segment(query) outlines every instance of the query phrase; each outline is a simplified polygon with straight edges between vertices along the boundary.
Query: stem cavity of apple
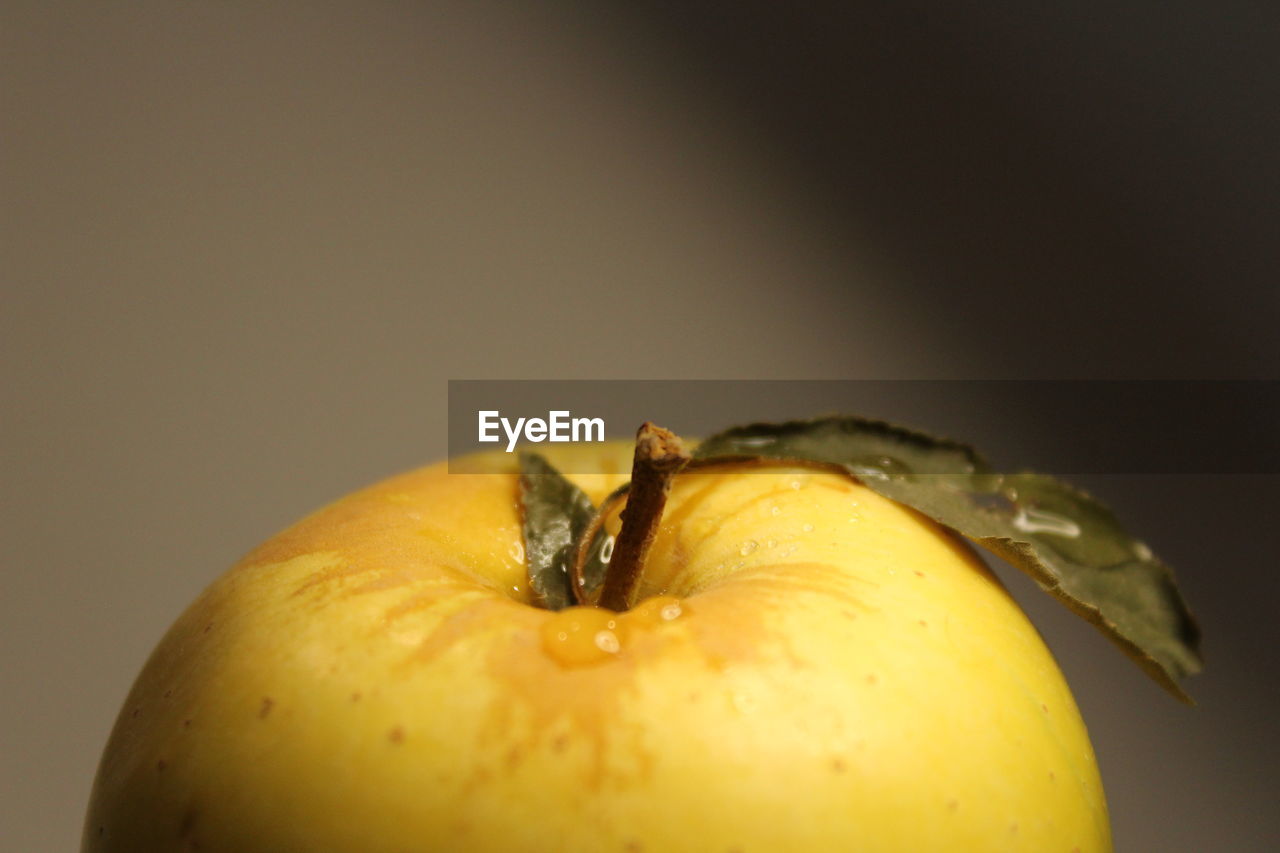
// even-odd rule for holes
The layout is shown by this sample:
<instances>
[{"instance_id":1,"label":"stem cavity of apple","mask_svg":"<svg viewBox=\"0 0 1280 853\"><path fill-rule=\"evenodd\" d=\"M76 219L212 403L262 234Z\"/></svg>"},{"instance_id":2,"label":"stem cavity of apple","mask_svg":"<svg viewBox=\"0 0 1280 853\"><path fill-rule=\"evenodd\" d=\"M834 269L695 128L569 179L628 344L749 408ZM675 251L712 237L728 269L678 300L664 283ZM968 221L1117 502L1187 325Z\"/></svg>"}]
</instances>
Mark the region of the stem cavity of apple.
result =
<instances>
[{"instance_id":1,"label":"stem cavity of apple","mask_svg":"<svg viewBox=\"0 0 1280 853\"><path fill-rule=\"evenodd\" d=\"M730 456L707 459L691 458L686 454L679 438L669 431L647 422L638 432L636 454L633 460L633 481L622 485L603 500L578 538L575 552L567 567L572 592L577 604L623 611L631 607L647 553L658 529L671 483L677 474L690 472L725 471L799 467L848 475L847 469L837 465L806 459ZM597 543L606 522L621 503L628 507L622 513L623 527L603 570L603 577L591 584L587 568L599 550ZM641 479L647 484L639 496L633 496ZM603 589L612 582L611 598L605 599Z\"/></svg>"},{"instance_id":2,"label":"stem cavity of apple","mask_svg":"<svg viewBox=\"0 0 1280 853\"><path fill-rule=\"evenodd\" d=\"M620 612L629 608L640 578L644 562L657 533L673 477L690 462L691 457L680 438L673 433L646 421L637 432L631 480L626 505L621 515L622 526L614 546L597 604L601 607Z\"/></svg>"}]
</instances>

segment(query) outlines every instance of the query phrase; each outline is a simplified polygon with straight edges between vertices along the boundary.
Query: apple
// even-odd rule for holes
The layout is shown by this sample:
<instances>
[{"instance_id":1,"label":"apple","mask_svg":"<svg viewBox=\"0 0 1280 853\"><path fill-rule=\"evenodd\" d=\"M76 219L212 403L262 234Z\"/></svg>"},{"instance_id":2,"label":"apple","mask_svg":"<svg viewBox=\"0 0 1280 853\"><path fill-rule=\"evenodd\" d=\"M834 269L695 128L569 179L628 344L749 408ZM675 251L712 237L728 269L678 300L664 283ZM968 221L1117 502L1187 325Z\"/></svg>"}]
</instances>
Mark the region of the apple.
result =
<instances>
[{"instance_id":1,"label":"apple","mask_svg":"<svg viewBox=\"0 0 1280 853\"><path fill-rule=\"evenodd\" d=\"M514 458L499 452L484 459L490 473L451 474L444 463L395 477L324 507L251 552L198 598L163 638L130 692L102 758L85 825L84 851L234 851L238 853L398 853L405 851L1094 851L1110 849L1108 815L1092 748L1069 689L1036 630L968 545L947 529L837 473L787 466L752 472L690 471L675 478L631 608L621 612L579 605L555 612L534 606L526 574ZM549 447L544 456L566 470L598 469L570 478L597 502L628 478L631 445Z\"/></svg>"}]
</instances>

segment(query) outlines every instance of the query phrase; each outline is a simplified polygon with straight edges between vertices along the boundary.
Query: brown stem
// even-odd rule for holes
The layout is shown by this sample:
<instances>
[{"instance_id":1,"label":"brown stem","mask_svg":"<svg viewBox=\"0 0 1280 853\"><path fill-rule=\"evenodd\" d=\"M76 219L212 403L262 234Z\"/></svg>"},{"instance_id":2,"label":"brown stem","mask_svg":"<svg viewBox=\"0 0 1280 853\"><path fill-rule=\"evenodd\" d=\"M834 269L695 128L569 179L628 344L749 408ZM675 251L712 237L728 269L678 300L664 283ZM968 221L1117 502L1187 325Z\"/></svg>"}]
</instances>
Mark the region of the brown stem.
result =
<instances>
[{"instance_id":1,"label":"brown stem","mask_svg":"<svg viewBox=\"0 0 1280 853\"><path fill-rule=\"evenodd\" d=\"M599 606L616 611L626 611L637 586L645 559L657 532L673 476L691 460L678 436L647 421L637 433L630 489L628 493L626 506L621 515L622 525L610 559L599 599Z\"/></svg>"}]
</instances>

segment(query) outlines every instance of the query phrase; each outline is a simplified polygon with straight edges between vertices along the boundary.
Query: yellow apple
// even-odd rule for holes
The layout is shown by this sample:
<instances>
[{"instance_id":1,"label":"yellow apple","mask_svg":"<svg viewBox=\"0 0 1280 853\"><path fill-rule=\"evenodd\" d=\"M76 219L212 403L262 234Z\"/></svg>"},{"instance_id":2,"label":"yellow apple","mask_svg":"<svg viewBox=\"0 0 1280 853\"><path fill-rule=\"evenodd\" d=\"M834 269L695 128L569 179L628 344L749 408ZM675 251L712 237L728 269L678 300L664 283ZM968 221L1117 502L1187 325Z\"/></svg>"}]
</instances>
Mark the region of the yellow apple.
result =
<instances>
[{"instance_id":1,"label":"yellow apple","mask_svg":"<svg viewBox=\"0 0 1280 853\"><path fill-rule=\"evenodd\" d=\"M121 712L99 769L85 828L85 852L396 853L407 851L991 851L1094 851L1110 849L1108 816L1092 749L1071 694L1035 629L970 548L945 529L842 476L803 468L679 475L645 566L638 605L623 614L579 606L554 613L529 603L514 458L500 453L484 462L495 473L451 474L443 464L395 477L327 506L258 548L203 593L176 622L147 663ZM547 458L568 471L594 465L601 473L570 477L597 502L627 477L631 446L548 450Z\"/></svg>"}]
</instances>

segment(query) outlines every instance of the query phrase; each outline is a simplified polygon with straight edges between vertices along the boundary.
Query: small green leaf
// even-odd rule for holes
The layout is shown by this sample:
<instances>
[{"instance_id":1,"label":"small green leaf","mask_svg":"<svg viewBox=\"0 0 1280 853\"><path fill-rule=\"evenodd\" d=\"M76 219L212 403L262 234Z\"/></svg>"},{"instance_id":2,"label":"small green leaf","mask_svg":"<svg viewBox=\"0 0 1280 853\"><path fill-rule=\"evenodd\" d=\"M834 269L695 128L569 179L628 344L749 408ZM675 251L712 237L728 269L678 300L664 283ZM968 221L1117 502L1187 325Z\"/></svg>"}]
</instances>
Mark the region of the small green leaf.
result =
<instances>
[{"instance_id":1,"label":"small green leaf","mask_svg":"<svg viewBox=\"0 0 1280 853\"><path fill-rule=\"evenodd\" d=\"M795 458L826 462L847 467L864 467L889 475L897 473L923 473L971 474L990 470L988 464L974 449L960 443L927 435L884 422L848 416L834 416L805 421L796 421L779 424L760 423L731 428L700 442L693 455L696 459L736 455Z\"/></svg>"},{"instance_id":2,"label":"small green leaf","mask_svg":"<svg viewBox=\"0 0 1280 853\"><path fill-rule=\"evenodd\" d=\"M1040 585L1112 639L1152 677L1181 700L1189 701L1177 680L1200 671L1199 631L1175 584L1171 570L1121 527L1110 511L1094 498L1049 476L1030 473L995 474L975 451L957 443L875 421L846 417L833 417L810 421L737 427L714 436L698 447L695 457L748 456L816 461L841 466L871 490L922 513L969 538L1034 578Z\"/></svg>"},{"instance_id":3,"label":"small green leaf","mask_svg":"<svg viewBox=\"0 0 1280 853\"><path fill-rule=\"evenodd\" d=\"M559 610L575 604L568 568L573 556L575 545L593 516L594 507L585 493L565 477L540 455L525 452L519 456L520 471L520 498L523 509L523 536L528 579L540 605L551 610Z\"/></svg>"}]
</instances>

